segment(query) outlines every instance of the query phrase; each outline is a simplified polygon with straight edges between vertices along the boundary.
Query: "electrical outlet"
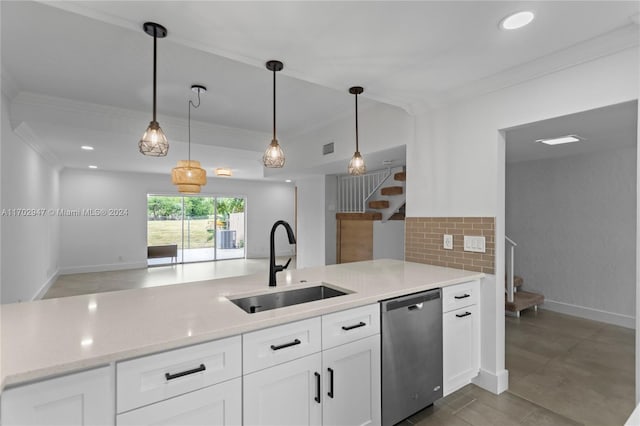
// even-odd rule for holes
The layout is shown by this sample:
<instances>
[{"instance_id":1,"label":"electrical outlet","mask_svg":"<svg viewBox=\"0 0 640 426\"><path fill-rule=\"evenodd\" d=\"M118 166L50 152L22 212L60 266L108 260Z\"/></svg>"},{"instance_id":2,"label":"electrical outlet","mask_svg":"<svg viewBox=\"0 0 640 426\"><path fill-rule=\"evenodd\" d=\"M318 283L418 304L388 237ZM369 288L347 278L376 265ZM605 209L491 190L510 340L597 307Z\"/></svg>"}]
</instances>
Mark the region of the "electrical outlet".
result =
<instances>
[{"instance_id":1,"label":"electrical outlet","mask_svg":"<svg viewBox=\"0 0 640 426\"><path fill-rule=\"evenodd\" d=\"M443 237L443 248L448 250L452 250L453 248L453 236L449 234L444 234Z\"/></svg>"}]
</instances>

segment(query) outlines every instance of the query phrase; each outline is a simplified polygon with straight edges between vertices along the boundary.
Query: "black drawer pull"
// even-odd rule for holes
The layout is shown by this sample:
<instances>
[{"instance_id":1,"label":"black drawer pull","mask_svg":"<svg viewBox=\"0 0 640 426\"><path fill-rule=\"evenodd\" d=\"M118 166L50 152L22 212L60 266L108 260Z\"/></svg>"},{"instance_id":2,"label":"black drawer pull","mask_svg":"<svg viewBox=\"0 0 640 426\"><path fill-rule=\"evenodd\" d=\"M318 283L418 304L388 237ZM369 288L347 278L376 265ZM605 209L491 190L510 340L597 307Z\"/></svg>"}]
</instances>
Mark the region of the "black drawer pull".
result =
<instances>
[{"instance_id":1,"label":"black drawer pull","mask_svg":"<svg viewBox=\"0 0 640 426\"><path fill-rule=\"evenodd\" d=\"M321 401L320 393L321 393L320 375L318 372L314 372L314 374L316 378L316 395L314 398L314 400L318 403L322 402Z\"/></svg>"},{"instance_id":2,"label":"black drawer pull","mask_svg":"<svg viewBox=\"0 0 640 426\"><path fill-rule=\"evenodd\" d=\"M287 343L280 345L271 345L270 348L275 351L278 350L289 347L301 344L301 341L298 339L296 339L292 342Z\"/></svg>"},{"instance_id":3,"label":"black drawer pull","mask_svg":"<svg viewBox=\"0 0 640 426\"><path fill-rule=\"evenodd\" d=\"M165 373L165 377L167 381L188 375L204 371L206 370L206 368L204 364L200 364L200 366L196 368L173 374L167 373Z\"/></svg>"},{"instance_id":4,"label":"black drawer pull","mask_svg":"<svg viewBox=\"0 0 640 426\"><path fill-rule=\"evenodd\" d=\"M470 295L469 294L465 294L461 296L454 296L455 299L462 299L470 297Z\"/></svg>"},{"instance_id":5,"label":"black drawer pull","mask_svg":"<svg viewBox=\"0 0 640 426\"><path fill-rule=\"evenodd\" d=\"M334 398L334 371L332 368L328 368L329 376L329 383L330 389L327 395L331 398Z\"/></svg>"},{"instance_id":6,"label":"black drawer pull","mask_svg":"<svg viewBox=\"0 0 640 426\"><path fill-rule=\"evenodd\" d=\"M361 327L366 326L366 323L362 322L358 322L360 323L354 325L348 326L342 326L342 329L346 331L348 331L357 328Z\"/></svg>"},{"instance_id":7,"label":"black drawer pull","mask_svg":"<svg viewBox=\"0 0 640 426\"><path fill-rule=\"evenodd\" d=\"M460 318L468 316L472 315L471 314L471 312L467 312L469 311L466 312L462 314L456 314L456 317Z\"/></svg>"}]
</instances>

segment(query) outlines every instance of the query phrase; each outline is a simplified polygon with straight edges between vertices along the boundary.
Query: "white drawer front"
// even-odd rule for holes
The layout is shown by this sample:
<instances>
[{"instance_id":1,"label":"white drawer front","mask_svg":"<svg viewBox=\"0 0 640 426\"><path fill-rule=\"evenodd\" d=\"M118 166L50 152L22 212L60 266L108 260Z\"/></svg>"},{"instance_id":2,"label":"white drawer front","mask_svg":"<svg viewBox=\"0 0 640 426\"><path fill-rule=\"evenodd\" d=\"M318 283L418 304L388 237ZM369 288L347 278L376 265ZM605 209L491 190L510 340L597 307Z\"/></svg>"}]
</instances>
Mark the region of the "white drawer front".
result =
<instances>
[{"instance_id":1,"label":"white drawer front","mask_svg":"<svg viewBox=\"0 0 640 426\"><path fill-rule=\"evenodd\" d=\"M319 316L309 319L281 325L266 329L243 334L243 373L245 374L321 351L321 320Z\"/></svg>"},{"instance_id":2,"label":"white drawer front","mask_svg":"<svg viewBox=\"0 0 640 426\"><path fill-rule=\"evenodd\" d=\"M234 336L229 338L178 349L117 363L117 412L119 413L221 382L241 375L241 336Z\"/></svg>"},{"instance_id":3,"label":"white drawer front","mask_svg":"<svg viewBox=\"0 0 640 426\"><path fill-rule=\"evenodd\" d=\"M193 392L130 411L116 416L116 426L169 425L218 425L222 426L241 425L242 411L242 392L241 383L242 379L238 378Z\"/></svg>"},{"instance_id":4,"label":"white drawer front","mask_svg":"<svg viewBox=\"0 0 640 426\"><path fill-rule=\"evenodd\" d=\"M379 304L374 304L322 316L322 345L323 349L327 349L366 337L380 333L380 309Z\"/></svg>"},{"instance_id":5,"label":"white drawer front","mask_svg":"<svg viewBox=\"0 0 640 426\"><path fill-rule=\"evenodd\" d=\"M442 288L443 302L443 312L447 312L452 310L459 309L463 307L473 305L478 303L479 293L479 280L469 282L445 287Z\"/></svg>"}]
</instances>

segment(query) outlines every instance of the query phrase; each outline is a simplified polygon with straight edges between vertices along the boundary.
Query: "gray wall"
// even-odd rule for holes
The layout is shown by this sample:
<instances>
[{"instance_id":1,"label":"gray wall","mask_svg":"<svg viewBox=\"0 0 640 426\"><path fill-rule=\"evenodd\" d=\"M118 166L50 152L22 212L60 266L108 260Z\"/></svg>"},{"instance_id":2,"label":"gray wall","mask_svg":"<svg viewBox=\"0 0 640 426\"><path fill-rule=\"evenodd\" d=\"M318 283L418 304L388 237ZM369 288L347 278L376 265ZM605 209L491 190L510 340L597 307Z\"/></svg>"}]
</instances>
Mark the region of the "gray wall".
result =
<instances>
[{"instance_id":1,"label":"gray wall","mask_svg":"<svg viewBox=\"0 0 640 426\"><path fill-rule=\"evenodd\" d=\"M508 164L506 171L506 234L517 242L515 271L524 278L525 288L543 293L547 301L544 306L552 309L632 327L635 313L636 189L636 147L563 158Z\"/></svg>"}]
</instances>

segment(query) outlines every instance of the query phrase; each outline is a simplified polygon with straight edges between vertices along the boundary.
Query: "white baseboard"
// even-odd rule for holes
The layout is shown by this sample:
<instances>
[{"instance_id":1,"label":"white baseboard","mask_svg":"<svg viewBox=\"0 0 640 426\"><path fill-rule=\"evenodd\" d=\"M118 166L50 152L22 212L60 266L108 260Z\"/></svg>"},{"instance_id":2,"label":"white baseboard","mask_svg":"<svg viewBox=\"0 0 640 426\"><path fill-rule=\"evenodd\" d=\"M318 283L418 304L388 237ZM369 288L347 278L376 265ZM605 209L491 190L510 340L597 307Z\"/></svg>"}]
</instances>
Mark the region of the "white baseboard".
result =
<instances>
[{"instance_id":1,"label":"white baseboard","mask_svg":"<svg viewBox=\"0 0 640 426\"><path fill-rule=\"evenodd\" d=\"M574 316L620 326L628 328L635 329L635 317L601 310L593 308L586 307L545 299L544 304L539 308Z\"/></svg>"},{"instance_id":2,"label":"white baseboard","mask_svg":"<svg viewBox=\"0 0 640 426\"><path fill-rule=\"evenodd\" d=\"M54 272L47 280L39 290L32 298L31 301L33 301L40 300L46 293L59 276L60 274L59 270L56 269Z\"/></svg>"},{"instance_id":3,"label":"white baseboard","mask_svg":"<svg viewBox=\"0 0 640 426\"><path fill-rule=\"evenodd\" d=\"M490 372L486 370L481 369L479 375L472 379L472 383L488 391L498 395L507 390L508 388L508 370L504 369L495 374Z\"/></svg>"},{"instance_id":4,"label":"white baseboard","mask_svg":"<svg viewBox=\"0 0 640 426\"><path fill-rule=\"evenodd\" d=\"M62 267L58 270L60 275L64 275L78 273L100 272L111 271L134 269L140 269L147 268L148 265L146 259L145 261L111 264L92 265L82 266L74 266Z\"/></svg>"}]
</instances>

